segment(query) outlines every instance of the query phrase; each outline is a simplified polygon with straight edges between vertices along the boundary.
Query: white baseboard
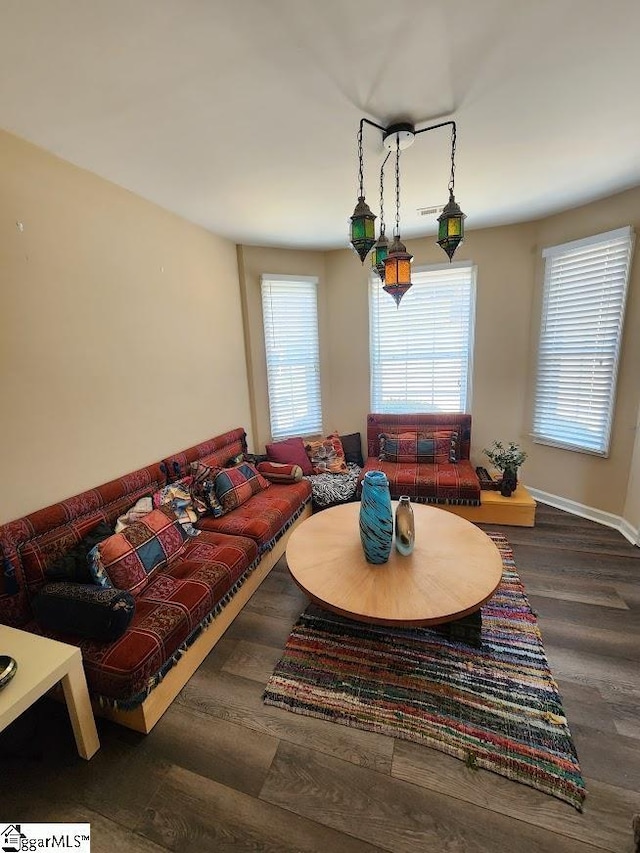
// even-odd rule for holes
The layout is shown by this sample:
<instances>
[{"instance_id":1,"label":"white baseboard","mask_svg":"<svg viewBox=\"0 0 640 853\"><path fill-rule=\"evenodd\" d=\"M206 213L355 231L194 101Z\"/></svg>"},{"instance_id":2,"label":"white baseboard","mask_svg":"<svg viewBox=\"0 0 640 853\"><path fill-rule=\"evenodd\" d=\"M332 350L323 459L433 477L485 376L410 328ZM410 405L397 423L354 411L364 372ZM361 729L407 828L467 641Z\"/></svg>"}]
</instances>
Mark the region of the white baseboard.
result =
<instances>
[{"instance_id":1,"label":"white baseboard","mask_svg":"<svg viewBox=\"0 0 640 853\"><path fill-rule=\"evenodd\" d=\"M581 504L566 498L550 494L528 486L526 487L535 500L540 502L618 530L632 545L640 546L640 530L634 527L626 520L619 516Z\"/></svg>"}]
</instances>

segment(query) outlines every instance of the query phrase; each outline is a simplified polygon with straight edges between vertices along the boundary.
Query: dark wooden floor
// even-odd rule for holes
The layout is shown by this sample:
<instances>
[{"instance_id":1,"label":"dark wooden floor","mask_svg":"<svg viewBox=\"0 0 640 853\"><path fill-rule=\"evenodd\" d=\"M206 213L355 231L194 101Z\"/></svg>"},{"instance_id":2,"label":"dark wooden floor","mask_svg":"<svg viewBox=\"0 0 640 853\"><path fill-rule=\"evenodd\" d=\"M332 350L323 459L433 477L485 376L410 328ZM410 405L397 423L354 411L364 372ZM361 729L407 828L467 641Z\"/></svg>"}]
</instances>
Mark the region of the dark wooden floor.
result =
<instances>
[{"instance_id":1,"label":"dark wooden floor","mask_svg":"<svg viewBox=\"0 0 640 853\"><path fill-rule=\"evenodd\" d=\"M633 851L632 815L640 810L640 552L616 532L540 504L535 529L502 528L514 548L516 563L538 616L549 661L559 684L589 791L583 815L555 799L485 771L473 771L459 761L425 747L262 706L262 689L305 602L280 562L150 735L143 737L98 720L102 748L88 764L77 757L64 707L45 698L0 743L0 822L63 821L91 822L92 851L175 851L181 853L262 851L266 853L362 853L381 850L397 853L520 851Z\"/></svg>"}]
</instances>

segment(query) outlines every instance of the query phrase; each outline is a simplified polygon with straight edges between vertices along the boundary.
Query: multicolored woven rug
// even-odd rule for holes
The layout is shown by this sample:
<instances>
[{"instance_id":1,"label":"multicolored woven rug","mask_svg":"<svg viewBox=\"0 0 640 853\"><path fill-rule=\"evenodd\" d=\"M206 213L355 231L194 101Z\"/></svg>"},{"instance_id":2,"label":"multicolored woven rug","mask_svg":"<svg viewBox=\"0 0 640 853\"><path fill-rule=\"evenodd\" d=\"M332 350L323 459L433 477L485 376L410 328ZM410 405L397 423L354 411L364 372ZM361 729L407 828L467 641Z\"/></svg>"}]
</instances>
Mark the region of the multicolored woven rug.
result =
<instances>
[{"instance_id":1,"label":"multicolored woven rug","mask_svg":"<svg viewBox=\"0 0 640 853\"><path fill-rule=\"evenodd\" d=\"M585 794L584 782L556 683L551 675L538 626L517 572L507 540L501 534L490 534L501 553L504 568L502 582L492 599L482 607L482 646L480 650L446 638L435 629L394 629L354 622L310 605L296 623L263 695L264 702L295 712L418 742L464 760L470 767L487 769L552 795L581 810Z\"/></svg>"}]
</instances>

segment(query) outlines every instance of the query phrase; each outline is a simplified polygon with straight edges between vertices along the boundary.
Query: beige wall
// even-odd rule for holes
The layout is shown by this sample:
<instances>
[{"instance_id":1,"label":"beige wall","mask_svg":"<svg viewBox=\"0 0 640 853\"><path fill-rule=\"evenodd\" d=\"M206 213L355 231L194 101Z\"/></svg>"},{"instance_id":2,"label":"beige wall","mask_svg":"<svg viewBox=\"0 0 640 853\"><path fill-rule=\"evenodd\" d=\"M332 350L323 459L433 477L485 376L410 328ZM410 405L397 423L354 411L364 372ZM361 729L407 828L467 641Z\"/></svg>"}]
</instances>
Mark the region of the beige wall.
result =
<instances>
[{"instance_id":1,"label":"beige wall","mask_svg":"<svg viewBox=\"0 0 640 853\"><path fill-rule=\"evenodd\" d=\"M331 321L327 308L327 291L325 269L325 253L281 249L238 246L238 262L245 326L245 343L249 368L249 383L253 415L252 423L256 452L264 452L264 447L271 439L261 296L261 274L313 276L318 277L318 316L321 368L321 391L323 406L323 430L330 426L329 402L332 398L332 390L330 382L330 351L325 345L328 325Z\"/></svg>"},{"instance_id":2,"label":"beige wall","mask_svg":"<svg viewBox=\"0 0 640 853\"><path fill-rule=\"evenodd\" d=\"M608 458L532 444L526 466L526 483L545 492L624 518L637 527L640 520L637 508L635 522L626 515L638 502L638 496L633 502L632 495L626 509L640 401L640 384L638 380L638 367L640 363L640 263L638 259L640 247L637 243L631 271L621 354L610 454ZM532 401L535 384L536 350L538 336L544 269L541 253L542 248L597 234L627 225L640 233L640 187L553 217L548 217L536 223L536 264L534 305L532 316L525 424L528 430L532 419ZM635 467L640 463L640 457L636 454Z\"/></svg>"},{"instance_id":3,"label":"beige wall","mask_svg":"<svg viewBox=\"0 0 640 853\"><path fill-rule=\"evenodd\" d=\"M250 410L235 246L89 173L72 166L8 134L0 133L0 466L3 487L0 491L0 523L160 459L169 453L238 425L250 429Z\"/></svg>"}]
</instances>

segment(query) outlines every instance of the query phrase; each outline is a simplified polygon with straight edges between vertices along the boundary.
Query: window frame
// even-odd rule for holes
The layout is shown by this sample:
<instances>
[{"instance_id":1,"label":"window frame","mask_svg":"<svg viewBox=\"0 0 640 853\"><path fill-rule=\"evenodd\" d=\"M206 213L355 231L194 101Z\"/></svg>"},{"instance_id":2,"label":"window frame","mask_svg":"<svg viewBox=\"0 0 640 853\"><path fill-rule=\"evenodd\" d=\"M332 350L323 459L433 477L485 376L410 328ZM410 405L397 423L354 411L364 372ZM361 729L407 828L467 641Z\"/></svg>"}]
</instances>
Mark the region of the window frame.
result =
<instances>
[{"instance_id":1,"label":"window frame","mask_svg":"<svg viewBox=\"0 0 640 853\"><path fill-rule=\"evenodd\" d=\"M260 276L260 289L267 389L271 438L275 441L283 440L290 437L323 434L323 421L319 329L318 292L319 278L315 276L291 275L265 273ZM306 328L305 338L311 345L299 364L308 371L310 366L316 380L312 388L307 378L304 386L307 393L311 388L311 395L307 394L306 399L310 412L308 420L291 420L288 428L283 428L278 425L278 419L282 418L287 406L281 406L282 411L276 411L278 405L274 374L277 367L273 357L271 348L273 333L268 327L268 322L273 325L274 313L267 317L266 310L267 290L278 284L290 285L312 285L314 312L311 325ZM287 333L288 324L284 323L280 330L274 328L277 334ZM302 316L308 316L307 312L302 312ZM299 338L299 326L296 332Z\"/></svg>"},{"instance_id":2,"label":"window frame","mask_svg":"<svg viewBox=\"0 0 640 853\"><path fill-rule=\"evenodd\" d=\"M371 411L387 413L457 411L470 413L472 405L474 354L476 314L477 265L470 261L415 266L412 271L413 287L406 293L397 309L391 297L382 289L383 285L373 272L369 280L369 329L370 401ZM380 316L373 316L376 310L375 301L380 300L379 304L384 306L387 315L397 311L411 312L411 293L419 293L420 286L428 283L430 274L435 278L461 270L468 270L468 293L465 298L468 302L468 320L466 326L466 379L464 391L460 390L460 399L464 398L464 405L454 409L449 405L441 408L433 404L433 393L431 402L405 402L399 405L384 404L382 388L376 389L376 385L383 360L373 361L380 349L380 343L376 341L376 336L380 337L379 330ZM437 360L426 359L416 360L416 364L427 364Z\"/></svg>"},{"instance_id":3,"label":"window frame","mask_svg":"<svg viewBox=\"0 0 640 853\"><path fill-rule=\"evenodd\" d=\"M626 226L588 237L544 248L541 253L544 260L543 287L537 348L536 370L534 387L531 437L534 443L604 458L609 458L616 403L618 377L635 237L632 226ZM606 264L607 244L618 243L627 239L626 256L626 266L622 281L618 275L616 281L620 304L616 319L617 327L614 349L606 351L613 356L609 378L608 400L600 411L604 418L603 426L598 434L599 446L594 447L578 440L563 440L559 433L562 418L557 418L555 436L548 422L545 430L542 408L553 401L547 392L543 392L541 375L545 369L544 360L550 361L554 355L545 355L545 340L546 330L551 321L550 302L552 298L560 299L551 292L552 286L560 287L562 275L558 270L554 278L554 262L565 262L568 268L571 254L600 246L602 254L596 259L603 269ZM602 301L608 282L604 269L598 275L601 280L598 292ZM579 389L586 386L586 379L577 378L572 395L574 399L579 396ZM593 332L596 327L597 314L593 311L592 325L585 330ZM578 275L585 264L576 261L573 275ZM555 311L568 313L567 308L561 305ZM569 323L565 318L565 336L569 330ZM583 416L583 436L586 431L585 416ZM562 344L561 340L556 342L556 353ZM556 339L561 337L563 331L555 332ZM593 298L593 288L589 289L588 296ZM549 333L549 348L554 344ZM571 275L571 269L565 269L565 275ZM596 395L595 391L590 398L589 406ZM560 394L554 399L561 400Z\"/></svg>"}]
</instances>

